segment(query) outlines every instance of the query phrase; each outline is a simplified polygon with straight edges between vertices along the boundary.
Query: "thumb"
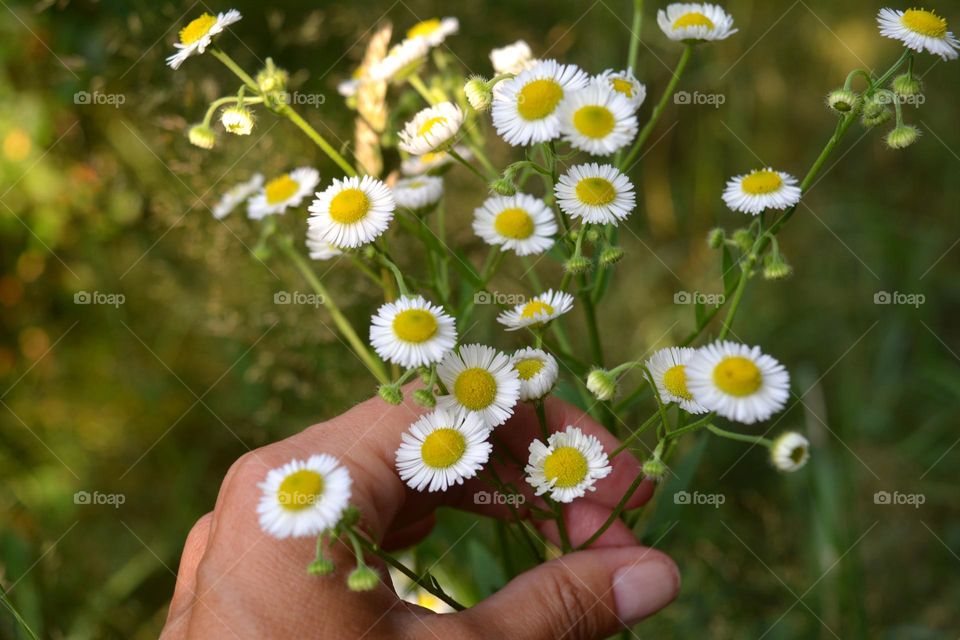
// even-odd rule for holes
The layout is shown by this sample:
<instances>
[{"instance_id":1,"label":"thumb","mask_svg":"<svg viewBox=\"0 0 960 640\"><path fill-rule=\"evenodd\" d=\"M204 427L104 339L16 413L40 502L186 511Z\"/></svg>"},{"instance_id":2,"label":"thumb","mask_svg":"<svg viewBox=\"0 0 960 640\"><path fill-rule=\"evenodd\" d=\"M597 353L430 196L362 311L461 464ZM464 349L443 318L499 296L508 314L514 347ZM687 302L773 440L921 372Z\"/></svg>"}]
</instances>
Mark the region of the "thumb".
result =
<instances>
[{"instance_id":1,"label":"thumb","mask_svg":"<svg viewBox=\"0 0 960 640\"><path fill-rule=\"evenodd\" d=\"M675 563L663 553L646 547L630 547L590 550L570 554L541 565L517 577L497 593L467 611L443 618L484 632L478 637L507 637L517 640L537 640L559 638L566 640L588 640L604 638L660 610L674 599L679 591L680 577Z\"/></svg>"}]
</instances>

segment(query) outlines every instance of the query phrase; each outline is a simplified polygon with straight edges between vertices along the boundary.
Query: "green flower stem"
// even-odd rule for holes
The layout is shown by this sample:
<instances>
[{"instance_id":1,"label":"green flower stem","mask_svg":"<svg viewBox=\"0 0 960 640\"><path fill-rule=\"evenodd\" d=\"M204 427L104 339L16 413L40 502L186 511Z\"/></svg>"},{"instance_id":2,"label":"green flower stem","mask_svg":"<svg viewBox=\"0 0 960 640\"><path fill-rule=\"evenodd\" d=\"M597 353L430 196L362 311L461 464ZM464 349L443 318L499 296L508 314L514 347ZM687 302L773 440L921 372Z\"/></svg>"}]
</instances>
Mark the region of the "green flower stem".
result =
<instances>
[{"instance_id":1,"label":"green flower stem","mask_svg":"<svg viewBox=\"0 0 960 640\"><path fill-rule=\"evenodd\" d=\"M416 72L407 77L408 82L427 103L431 105L437 104L438 102L432 94L430 90Z\"/></svg>"},{"instance_id":2,"label":"green flower stem","mask_svg":"<svg viewBox=\"0 0 960 640\"><path fill-rule=\"evenodd\" d=\"M397 285L400 295L405 297L410 295L403 275L399 268L389 255L385 249L377 247L378 255L381 262L393 275Z\"/></svg>"},{"instance_id":3,"label":"green flower stem","mask_svg":"<svg viewBox=\"0 0 960 640\"><path fill-rule=\"evenodd\" d=\"M203 123L204 124L209 126L212 120L212 118L217 109L227 104L237 103L239 102L244 105L249 104L258 104L263 102L263 99L259 97L246 98L240 99L236 96L226 96L218 99L212 102L204 116Z\"/></svg>"},{"instance_id":4,"label":"green flower stem","mask_svg":"<svg viewBox=\"0 0 960 640\"><path fill-rule=\"evenodd\" d=\"M660 418L659 412L652 415L640 426L622 440L620 445L610 453L608 457L612 459L627 449L630 443L638 437Z\"/></svg>"},{"instance_id":5,"label":"green flower stem","mask_svg":"<svg viewBox=\"0 0 960 640\"><path fill-rule=\"evenodd\" d=\"M769 448L773 445L773 441L769 439L759 436L753 436L746 434L741 434L724 430L719 428L712 424L707 424L706 427L710 432L720 437L743 442L762 445Z\"/></svg>"},{"instance_id":6,"label":"green flower stem","mask_svg":"<svg viewBox=\"0 0 960 640\"><path fill-rule=\"evenodd\" d=\"M259 86L252 77L247 74L228 54L217 48L211 49L211 54L220 61L240 79L248 87L258 94L260 91Z\"/></svg>"},{"instance_id":7,"label":"green flower stem","mask_svg":"<svg viewBox=\"0 0 960 640\"><path fill-rule=\"evenodd\" d=\"M535 401L535 409L538 419L545 445L549 437L549 428L547 422L545 408L543 399Z\"/></svg>"},{"instance_id":8,"label":"green flower stem","mask_svg":"<svg viewBox=\"0 0 960 640\"><path fill-rule=\"evenodd\" d=\"M651 134L666 108L670 98L674 93L678 83L692 55L693 45L687 43L675 70L660 100L654 108L648 121L640 132L633 146L628 154L619 165L620 170L628 171L644 144Z\"/></svg>"},{"instance_id":9,"label":"green flower stem","mask_svg":"<svg viewBox=\"0 0 960 640\"><path fill-rule=\"evenodd\" d=\"M576 547L573 551L579 551L587 548L599 539L619 517L625 508L626 504L646 477L643 473L639 473L635 478L606 521L584 542Z\"/></svg>"},{"instance_id":10,"label":"green flower stem","mask_svg":"<svg viewBox=\"0 0 960 640\"><path fill-rule=\"evenodd\" d=\"M537 562L540 563L544 561L543 555L539 548L538 544L531 535L516 507L511 501L507 501L507 506L520 530L523 538ZM488 464L486 469L492 479L494 484L498 490L504 490L506 486L497 473L493 464Z\"/></svg>"},{"instance_id":11,"label":"green flower stem","mask_svg":"<svg viewBox=\"0 0 960 640\"><path fill-rule=\"evenodd\" d=\"M725 317L720 331L717 337L718 341L726 338L732 328L732 323L738 309L748 283L756 257L756 253L751 253L741 264L741 273L728 311Z\"/></svg>"},{"instance_id":12,"label":"green flower stem","mask_svg":"<svg viewBox=\"0 0 960 640\"><path fill-rule=\"evenodd\" d=\"M342 313L331 295L316 275L312 268L293 246L292 241L288 238L281 238L278 243L281 249L298 269L314 290L322 299L324 304L341 334L351 347L358 357L381 384L388 384L390 379L382 362L372 355L355 331L349 321Z\"/></svg>"},{"instance_id":13,"label":"green flower stem","mask_svg":"<svg viewBox=\"0 0 960 640\"><path fill-rule=\"evenodd\" d=\"M485 186L494 179L485 175L471 163L464 158L452 147L446 151L452 157L479 178L483 182Z\"/></svg>"},{"instance_id":14,"label":"green flower stem","mask_svg":"<svg viewBox=\"0 0 960 640\"><path fill-rule=\"evenodd\" d=\"M39 640L38 636L31 628L10 601L7 595L7 593L0 589L0 603L8 610L22 630L33 640Z\"/></svg>"},{"instance_id":15,"label":"green flower stem","mask_svg":"<svg viewBox=\"0 0 960 640\"><path fill-rule=\"evenodd\" d=\"M667 439L674 439L691 432L696 431L705 426L715 417L715 414L711 413L695 422L672 431L667 435Z\"/></svg>"},{"instance_id":16,"label":"green flower stem","mask_svg":"<svg viewBox=\"0 0 960 640\"><path fill-rule=\"evenodd\" d=\"M628 52L627 64L627 68L635 73L641 36L644 0L634 0L633 5L633 15L631 27L631 35Z\"/></svg>"},{"instance_id":17,"label":"green flower stem","mask_svg":"<svg viewBox=\"0 0 960 640\"><path fill-rule=\"evenodd\" d=\"M498 176L500 172L498 170L489 159L482 146L467 139L467 145L484 168L491 176Z\"/></svg>"},{"instance_id":18,"label":"green flower stem","mask_svg":"<svg viewBox=\"0 0 960 640\"><path fill-rule=\"evenodd\" d=\"M563 508L562 504L549 500L548 501L551 505L558 528L559 535L561 542L561 549L564 554L572 552L572 547L564 519L563 512Z\"/></svg>"},{"instance_id":19,"label":"green flower stem","mask_svg":"<svg viewBox=\"0 0 960 640\"><path fill-rule=\"evenodd\" d=\"M588 280L585 274L581 274L580 279L580 296L583 306L588 329L588 333L594 364L599 367L603 367L604 355L597 320L595 307L591 298L588 286Z\"/></svg>"}]
</instances>

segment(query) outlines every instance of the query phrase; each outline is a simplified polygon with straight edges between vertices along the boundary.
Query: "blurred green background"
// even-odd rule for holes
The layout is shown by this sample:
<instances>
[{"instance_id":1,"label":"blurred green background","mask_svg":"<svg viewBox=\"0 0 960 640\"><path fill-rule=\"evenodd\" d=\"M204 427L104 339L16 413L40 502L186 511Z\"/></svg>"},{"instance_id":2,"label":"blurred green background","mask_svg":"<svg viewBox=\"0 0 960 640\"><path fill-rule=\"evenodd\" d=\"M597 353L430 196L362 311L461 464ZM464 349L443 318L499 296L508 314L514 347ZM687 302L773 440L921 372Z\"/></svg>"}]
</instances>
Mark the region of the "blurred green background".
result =
<instances>
[{"instance_id":1,"label":"blurred green background","mask_svg":"<svg viewBox=\"0 0 960 640\"><path fill-rule=\"evenodd\" d=\"M594 73L624 64L630 17L628 0L445 3L439 1L205 4L133 1L7 0L0 9L0 308L0 478L0 580L11 601L41 638L151 638L162 626L183 540L194 521L212 508L221 478L237 456L339 412L374 392L373 381L330 331L325 310L273 303L275 291L308 290L297 274L277 259L262 264L249 256L257 231L239 215L217 223L207 211L223 190L257 170L269 175L304 163L319 167L325 182L338 172L294 127L265 113L251 139L225 139L210 153L189 146L183 130L201 117L208 101L235 84L211 56L189 60L178 73L163 65L179 27L204 10L240 9L245 17L221 45L251 72L269 55L292 72L294 88L327 94L326 104L301 111L324 135L349 141L353 118L334 91L357 63L371 22L382 15L402 31L420 19L456 13L462 30L447 43L469 69L489 76L488 50L524 37L536 53L577 63ZM718 439L687 442L674 468L687 490L724 495L720 507L675 505L668 485L640 519L645 539L675 556L685 583L678 603L637 629L643 636L671 638L956 638L960 632L960 522L957 511L960 290L957 285L960 140L956 127L960 63L920 55L927 102L906 117L925 131L918 145L898 153L884 147L882 133L855 127L786 230L781 245L797 273L785 282L752 282L734 333L745 342L762 345L791 369L797 401L776 426L804 431L814 444L813 460L788 478L773 472L761 451ZM765 163L802 176L835 126L822 98L856 65L883 70L900 54L897 45L877 35L874 2L814 3L731 1L727 5L741 31L725 42L699 49L680 88L725 96L723 105L670 105L634 178L641 196L622 243L628 254L599 313L611 360L632 358L683 337L693 325L692 308L672 303L678 291L720 291L718 258L703 242L707 229L744 223L719 201L725 178ZM453 239L478 266L485 252L469 229L470 214L484 194L459 168L447 178ZM638 75L657 99L680 52L655 27L655 3L648 3ZM363 334L378 295L345 263L318 269ZM480 596L503 583L484 536L472 536L462 553L446 557L440 572L451 582L477 571ZM466 528L468 519L449 513L419 554L427 562ZM924 496L922 506L876 504L877 491ZM919 306L874 304L875 293L923 294ZM77 291L123 295L120 305L74 303ZM515 263L493 285L500 291L524 291ZM122 496L123 504L77 504L77 491ZM487 321L469 337L516 347ZM77 91L122 97L123 104L76 104ZM0 611L0 637L27 637ZM937 2L949 21L960 23L956 4ZM496 142L492 157L502 166L509 150ZM579 335L579 315L568 320Z\"/></svg>"}]
</instances>

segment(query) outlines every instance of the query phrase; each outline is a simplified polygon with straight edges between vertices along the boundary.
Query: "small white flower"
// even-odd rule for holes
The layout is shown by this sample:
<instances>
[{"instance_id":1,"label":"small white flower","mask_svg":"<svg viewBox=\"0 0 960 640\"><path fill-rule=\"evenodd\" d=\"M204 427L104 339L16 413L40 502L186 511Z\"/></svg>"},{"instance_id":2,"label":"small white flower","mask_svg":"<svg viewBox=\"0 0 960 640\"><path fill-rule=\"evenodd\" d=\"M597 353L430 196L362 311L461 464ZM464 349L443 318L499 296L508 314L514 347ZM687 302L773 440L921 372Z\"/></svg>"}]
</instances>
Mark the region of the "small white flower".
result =
<instances>
[{"instance_id":1,"label":"small white flower","mask_svg":"<svg viewBox=\"0 0 960 640\"><path fill-rule=\"evenodd\" d=\"M550 498L558 502L567 503L584 496L587 491L595 491L597 480L604 478L612 472L612 468L600 442L595 436L583 434L579 428L569 425L564 432L557 432L550 435L546 444L536 439L529 446L529 459L525 469L527 482L535 489L536 496L549 492Z\"/></svg>"},{"instance_id":2,"label":"small white flower","mask_svg":"<svg viewBox=\"0 0 960 640\"><path fill-rule=\"evenodd\" d=\"M317 194L309 209L308 227L316 230L316 238L327 242L342 249L354 248L373 241L385 231L391 222L396 205L391 191L384 183L370 176L333 179L331 186Z\"/></svg>"},{"instance_id":3,"label":"small white flower","mask_svg":"<svg viewBox=\"0 0 960 640\"><path fill-rule=\"evenodd\" d=\"M473 229L487 244L501 246L501 250L513 250L520 256L542 253L549 250L554 244L554 235L558 230L553 211L544 201L531 195L518 193L512 196L490 196L474 213Z\"/></svg>"},{"instance_id":4,"label":"small white flower","mask_svg":"<svg viewBox=\"0 0 960 640\"><path fill-rule=\"evenodd\" d=\"M882 8L877 17L881 35L901 41L908 49L921 52L925 51L941 57L944 61L957 59L960 42L948 28L947 21L934 12L920 9L898 10Z\"/></svg>"},{"instance_id":5,"label":"small white flower","mask_svg":"<svg viewBox=\"0 0 960 640\"><path fill-rule=\"evenodd\" d=\"M767 168L736 176L728 181L723 194L723 200L729 208L735 211L757 215L767 209L785 209L798 203L802 194L796 178L786 173Z\"/></svg>"},{"instance_id":6,"label":"small white flower","mask_svg":"<svg viewBox=\"0 0 960 640\"><path fill-rule=\"evenodd\" d=\"M342 255L343 251L322 239L320 230L316 228L308 228L305 241L309 254L310 259L324 261Z\"/></svg>"},{"instance_id":7,"label":"small white flower","mask_svg":"<svg viewBox=\"0 0 960 640\"><path fill-rule=\"evenodd\" d=\"M511 44L500 48L496 48L491 51L489 55L494 71L498 74L518 74L539 62L533 58L532 50L526 42L522 40L518 40Z\"/></svg>"},{"instance_id":8,"label":"small white flower","mask_svg":"<svg viewBox=\"0 0 960 640\"><path fill-rule=\"evenodd\" d=\"M420 296L414 297L402 297L396 301L384 303L372 318L370 330L370 342L381 358L409 369L438 362L456 345L457 333L454 319L439 306L430 303Z\"/></svg>"},{"instance_id":9,"label":"small white flower","mask_svg":"<svg viewBox=\"0 0 960 640\"><path fill-rule=\"evenodd\" d=\"M348 470L333 456L327 454L311 455L307 460L294 460L268 472L265 481L258 485L262 493L257 509L260 525L264 531L278 539L315 536L336 526L349 503L352 482Z\"/></svg>"},{"instance_id":10,"label":"small white flower","mask_svg":"<svg viewBox=\"0 0 960 640\"><path fill-rule=\"evenodd\" d=\"M810 443L805 436L795 432L785 432L775 439L770 449L771 462L779 471L790 472L796 471L804 466L810 457L809 450Z\"/></svg>"},{"instance_id":11,"label":"small white flower","mask_svg":"<svg viewBox=\"0 0 960 640\"><path fill-rule=\"evenodd\" d=\"M561 132L564 140L568 141L573 147L594 155L609 155L629 144L637 134L638 126L635 111L630 102L624 95L607 86L595 83L582 90L568 93L561 102L558 111Z\"/></svg>"},{"instance_id":12,"label":"small white flower","mask_svg":"<svg viewBox=\"0 0 960 640\"><path fill-rule=\"evenodd\" d=\"M659 350L647 361L646 365L656 385L662 403L668 404L672 402L677 404L685 411L692 414L701 414L709 412L706 408L697 403L687 386L686 364L696 353L695 349L687 347L672 347Z\"/></svg>"},{"instance_id":13,"label":"small white flower","mask_svg":"<svg viewBox=\"0 0 960 640\"><path fill-rule=\"evenodd\" d=\"M420 111L411 121L407 122L404 128L399 134L398 148L413 155L420 155L441 150L448 146L459 131L464 118L463 111L457 106L450 102L444 102Z\"/></svg>"},{"instance_id":14,"label":"small white flower","mask_svg":"<svg viewBox=\"0 0 960 640\"><path fill-rule=\"evenodd\" d=\"M282 213L289 207L297 207L313 190L319 181L319 172L311 167L302 167L277 177L266 183L248 202L248 217L257 220L269 215Z\"/></svg>"},{"instance_id":15,"label":"small white flower","mask_svg":"<svg viewBox=\"0 0 960 640\"><path fill-rule=\"evenodd\" d=\"M179 51L165 59L170 68L177 69L189 57L196 54L202 54L210 44L214 36L224 31L226 27L240 20L242 16L238 10L230 10L215 17L207 12L192 21L179 32L179 41L173 45Z\"/></svg>"},{"instance_id":16,"label":"small white flower","mask_svg":"<svg viewBox=\"0 0 960 640\"><path fill-rule=\"evenodd\" d=\"M423 38L429 46L435 47L444 42L447 36L457 33L459 28L459 22L457 18L453 17L447 17L440 19L430 19L420 22L409 29L406 34L407 38L411 39L418 38Z\"/></svg>"},{"instance_id":17,"label":"small white flower","mask_svg":"<svg viewBox=\"0 0 960 640\"><path fill-rule=\"evenodd\" d=\"M393 185L392 189L397 206L415 211L429 209L442 198L444 192L443 179L435 176L422 176L413 178L400 179Z\"/></svg>"},{"instance_id":18,"label":"small white flower","mask_svg":"<svg viewBox=\"0 0 960 640\"><path fill-rule=\"evenodd\" d=\"M555 139L560 134L560 124L557 112L560 103L566 94L586 87L590 79L583 70L574 65L562 65L553 60L545 60L522 72L515 77L496 84L492 109L492 118L498 134L512 146L523 146Z\"/></svg>"},{"instance_id":19,"label":"small white flower","mask_svg":"<svg viewBox=\"0 0 960 640\"><path fill-rule=\"evenodd\" d=\"M539 400L549 394L556 383L559 371L558 363L552 355L540 349L524 348L514 352L512 359L514 368L518 371L520 382L520 400L525 401Z\"/></svg>"},{"instance_id":20,"label":"small white flower","mask_svg":"<svg viewBox=\"0 0 960 640\"><path fill-rule=\"evenodd\" d=\"M371 66L367 73L370 80L377 81L402 80L417 69L423 61L430 49L429 43L423 38L409 38L391 48L383 59Z\"/></svg>"},{"instance_id":21,"label":"small white flower","mask_svg":"<svg viewBox=\"0 0 960 640\"><path fill-rule=\"evenodd\" d=\"M550 290L535 297L525 303L516 305L513 309L503 312L497 317L497 321L506 326L508 331L511 331L531 326L541 326L568 312L573 307L573 296L566 292Z\"/></svg>"},{"instance_id":22,"label":"small white flower","mask_svg":"<svg viewBox=\"0 0 960 640\"><path fill-rule=\"evenodd\" d=\"M337 90L339 95L345 98L350 98L355 96L361 84L361 79L352 77L348 79L340 81L337 85Z\"/></svg>"},{"instance_id":23,"label":"small white flower","mask_svg":"<svg viewBox=\"0 0 960 640\"><path fill-rule=\"evenodd\" d=\"M638 81L634 75L631 69L623 71L615 71L609 68L594 78L595 83L607 86L627 98L635 112L642 105L645 100L647 92L646 86Z\"/></svg>"},{"instance_id":24,"label":"small white flower","mask_svg":"<svg viewBox=\"0 0 960 640\"><path fill-rule=\"evenodd\" d=\"M237 135L250 135L252 131L254 123L254 118L252 113L248 108L241 106L234 105L224 109L221 114L221 122L227 132Z\"/></svg>"},{"instance_id":25,"label":"small white flower","mask_svg":"<svg viewBox=\"0 0 960 640\"><path fill-rule=\"evenodd\" d=\"M519 398L520 382L518 373L507 356L488 346L471 344L449 352L437 367L437 373L449 394L437 398L438 408L469 415L474 414L490 429L503 424L512 414Z\"/></svg>"},{"instance_id":26,"label":"small white flower","mask_svg":"<svg viewBox=\"0 0 960 640\"><path fill-rule=\"evenodd\" d=\"M635 193L633 184L625 175L611 165L592 163L573 166L558 180L555 190L558 206L571 217L580 218L586 223L601 224L615 224L629 215L635 207Z\"/></svg>"},{"instance_id":27,"label":"small white flower","mask_svg":"<svg viewBox=\"0 0 960 640\"><path fill-rule=\"evenodd\" d=\"M675 3L667 6L665 10L659 10L657 15L658 25L668 38L675 41L714 41L723 40L738 31L732 28L734 19L720 7L712 4L686 3Z\"/></svg>"},{"instance_id":28,"label":"small white flower","mask_svg":"<svg viewBox=\"0 0 960 640\"><path fill-rule=\"evenodd\" d=\"M212 210L213 217L219 220L224 218L230 213L239 205L262 187L264 180L264 176L259 173L255 173L248 181L237 184L223 194Z\"/></svg>"},{"instance_id":29,"label":"small white flower","mask_svg":"<svg viewBox=\"0 0 960 640\"><path fill-rule=\"evenodd\" d=\"M396 453L396 467L401 479L409 486L418 491L443 491L472 477L487 463L492 447L488 440L490 429L475 415L438 410L419 418L402 437L402 442Z\"/></svg>"},{"instance_id":30,"label":"small white flower","mask_svg":"<svg viewBox=\"0 0 960 640\"><path fill-rule=\"evenodd\" d=\"M421 175L425 173L434 172L449 165L454 161L452 156L445 151L437 151L418 156L414 156L404 159L401 164L401 171L406 175L410 176ZM472 153L466 146L455 146L454 149L458 155L467 160L472 159Z\"/></svg>"},{"instance_id":31,"label":"small white flower","mask_svg":"<svg viewBox=\"0 0 960 640\"><path fill-rule=\"evenodd\" d=\"M747 424L765 420L784 407L789 396L789 375L783 365L770 356L762 353L759 347L752 347L728 341L721 341L706 346L698 350L685 366L688 389L699 404L725 418Z\"/></svg>"}]
</instances>

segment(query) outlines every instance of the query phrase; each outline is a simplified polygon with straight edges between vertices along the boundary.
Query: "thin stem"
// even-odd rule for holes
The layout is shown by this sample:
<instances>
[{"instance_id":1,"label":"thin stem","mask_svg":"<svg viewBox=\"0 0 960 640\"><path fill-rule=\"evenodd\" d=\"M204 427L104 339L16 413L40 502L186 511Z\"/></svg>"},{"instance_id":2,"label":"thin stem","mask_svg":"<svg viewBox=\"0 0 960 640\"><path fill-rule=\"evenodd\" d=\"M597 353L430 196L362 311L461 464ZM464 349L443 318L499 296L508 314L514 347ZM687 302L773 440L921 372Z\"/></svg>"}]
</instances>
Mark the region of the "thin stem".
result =
<instances>
[{"instance_id":1,"label":"thin stem","mask_svg":"<svg viewBox=\"0 0 960 640\"><path fill-rule=\"evenodd\" d=\"M588 547L598 540L620 516L629 500L646 477L643 473L639 473L636 477L611 513L607 520L584 542L576 547L574 551L582 550Z\"/></svg>"},{"instance_id":2,"label":"thin stem","mask_svg":"<svg viewBox=\"0 0 960 640\"><path fill-rule=\"evenodd\" d=\"M485 175L471 163L464 158L451 147L447 152L452 157L478 177L483 181L485 185L488 185L491 179Z\"/></svg>"},{"instance_id":3,"label":"thin stem","mask_svg":"<svg viewBox=\"0 0 960 640\"><path fill-rule=\"evenodd\" d=\"M258 104L263 102L262 98L257 97L238 99L238 96L227 96L218 99L212 102L204 116L203 123L209 125L215 112L218 108L227 104L235 103L239 102L244 105L249 104Z\"/></svg>"},{"instance_id":4,"label":"thin stem","mask_svg":"<svg viewBox=\"0 0 960 640\"><path fill-rule=\"evenodd\" d=\"M435 105L438 102L432 95L429 88L425 84L418 74L415 73L410 75L407 79L409 83L426 102L431 105Z\"/></svg>"},{"instance_id":5,"label":"thin stem","mask_svg":"<svg viewBox=\"0 0 960 640\"><path fill-rule=\"evenodd\" d=\"M283 104L278 109L278 113L285 116L306 134L328 157L342 169L347 176L352 177L357 175L356 171L345 158L324 139L322 135L318 132L295 111L289 105Z\"/></svg>"},{"instance_id":6,"label":"thin stem","mask_svg":"<svg viewBox=\"0 0 960 640\"><path fill-rule=\"evenodd\" d=\"M759 436L753 436L745 434L741 434L724 430L709 423L706 427L710 432L718 436L729 439L754 444L759 444L770 448L773 444L772 440Z\"/></svg>"},{"instance_id":7,"label":"thin stem","mask_svg":"<svg viewBox=\"0 0 960 640\"><path fill-rule=\"evenodd\" d=\"M745 291L750 275L754 260L748 256L741 265L741 273L729 308L720 331L717 338L719 340L725 339L731 330L733 320L736 314Z\"/></svg>"},{"instance_id":8,"label":"thin stem","mask_svg":"<svg viewBox=\"0 0 960 640\"><path fill-rule=\"evenodd\" d=\"M635 73L641 36L644 0L634 0L633 5L633 15L631 27L631 35L628 52L627 65L628 70L633 70Z\"/></svg>"},{"instance_id":9,"label":"thin stem","mask_svg":"<svg viewBox=\"0 0 960 640\"><path fill-rule=\"evenodd\" d=\"M558 528L559 536L561 540L561 549L564 554L568 553L572 551L572 547L564 519L563 512L563 508L562 504L550 501L553 509Z\"/></svg>"},{"instance_id":10,"label":"thin stem","mask_svg":"<svg viewBox=\"0 0 960 640\"><path fill-rule=\"evenodd\" d=\"M0 588L0 602L12 615L20 626L29 636L33 640L39 640L37 635L22 617L20 614L10 601L6 593Z\"/></svg>"},{"instance_id":11,"label":"thin stem","mask_svg":"<svg viewBox=\"0 0 960 640\"><path fill-rule=\"evenodd\" d=\"M628 445L659 419L659 412L653 414L639 427L631 432L628 436L623 439L618 447L612 451L609 457L611 459L618 455L622 452L627 449Z\"/></svg>"},{"instance_id":12,"label":"thin stem","mask_svg":"<svg viewBox=\"0 0 960 640\"><path fill-rule=\"evenodd\" d=\"M695 422L678 429L671 431L667 436L668 439L674 439L691 432L698 430L714 419L715 415L711 413L705 417Z\"/></svg>"},{"instance_id":13,"label":"thin stem","mask_svg":"<svg viewBox=\"0 0 960 640\"><path fill-rule=\"evenodd\" d=\"M258 93L260 92L259 85L227 54L221 50L216 48L211 50L211 55L218 59L240 79L249 88Z\"/></svg>"},{"instance_id":14,"label":"thin stem","mask_svg":"<svg viewBox=\"0 0 960 640\"><path fill-rule=\"evenodd\" d=\"M546 415L544 403L541 399L540 400L535 401L535 409L545 444L550 435Z\"/></svg>"}]
</instances>

